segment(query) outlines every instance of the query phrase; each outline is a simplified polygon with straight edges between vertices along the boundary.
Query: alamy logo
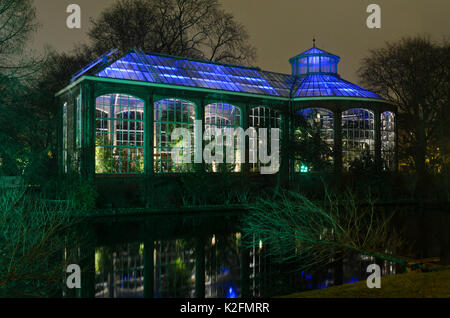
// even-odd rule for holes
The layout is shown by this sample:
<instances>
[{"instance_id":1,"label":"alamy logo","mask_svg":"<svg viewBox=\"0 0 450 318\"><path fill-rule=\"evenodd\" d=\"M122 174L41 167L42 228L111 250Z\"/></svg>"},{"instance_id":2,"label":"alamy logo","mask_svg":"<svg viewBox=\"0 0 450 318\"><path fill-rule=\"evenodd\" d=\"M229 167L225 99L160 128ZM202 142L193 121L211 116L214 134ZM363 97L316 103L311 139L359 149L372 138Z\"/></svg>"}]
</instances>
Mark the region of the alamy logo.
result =
<instances>
[{"instance_id":1,"label":"alamy logo","mask_svg":"<svg viewBox=\"0 0 450 318\"><path fill-rule=\"evenodd\" d=\"M69 289L75 289L73 288L80 289L81 287L81 270L79 265L75 264L70 264L67 268L66 272L71 274L67 277L66 284Z\"/></svg>"},{"instance_id":2,"label":"alamy logo","mask_svg":"<svg viewBox=\"0 0 450 318\"><path fill-rule=\"evenodd\" d=\"M71 4L67 7L66 12L70 14L66 20L66 24L69 29L80 29L81 27L81 9L79 5L77 4Z\"/></svg>"},{"instance_id":3,"label":"alamy logo","mask_svg":"<svg viewBox=\"0 0 450 318\"><path fill-rule=\"evenodd\" d=\"M269 139L269 129L265 128L254 129L252 126L245 131L240 127L233 128L227 127L220 128L216 127L206 128L202 137L202 120L196 120L194 127L194 132L195 138L192 137L191 131L185 128L175 128L171 134L171 141L178 146L171 149L171 156L173 161L178 164L191 163L194 156L194 163L219 164L237 164L246 163L246 136L249 140L248 155L248 163L254 164L261 163L260 174L274 174L278 172L280 167L279 151L280 145L280 129L276 128L270 128L270 142ZM194 155L187 149L192 149L192 140L194 140ZM202 139L205 143L205 147L202 149Z\"/></svg>"},{"instance_id":4,"label":"alamy logo","mask_svg":"<svg viewBox=\"0 0 450 318\"><path fill-rule=\"evenodd\" d=\"M371 4L367 7L366 12L370 14L367 19L366 23L368 28L371 29L377 29L381 28L381 8L379 5L375 4Z\"/></svg>"},{"instance_id":5,"label":"alamy logo","mask_svg":"<svg viewBox=\"0 0 450 318\"><path fill-rule=\"evenodd\" d=\"M381 288L381 269L379 265L375 264L372 264L368 266L366 271L367 273L371 273L367 279L366 283L368 288L372 289L375 288Z\"/></svg>"}]
</instances>

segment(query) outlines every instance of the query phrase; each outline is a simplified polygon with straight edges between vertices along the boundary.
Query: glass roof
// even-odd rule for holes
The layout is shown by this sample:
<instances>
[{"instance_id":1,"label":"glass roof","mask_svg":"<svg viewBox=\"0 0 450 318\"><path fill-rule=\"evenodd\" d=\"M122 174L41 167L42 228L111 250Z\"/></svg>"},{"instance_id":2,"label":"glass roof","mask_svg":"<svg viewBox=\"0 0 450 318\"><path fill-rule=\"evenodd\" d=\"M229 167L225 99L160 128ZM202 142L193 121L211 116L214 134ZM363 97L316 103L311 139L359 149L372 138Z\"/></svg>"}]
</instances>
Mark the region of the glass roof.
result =
<instances>
[{"instance_id":1,"label":"glass roof","mask_svg":"<svg viewBox=\"0 0 450 318\"><path fill-rule=\"evenodd\" d=\"M291 58L290 61L295 60L302 57L313 56L321 56L325 55L336 59L338 62L340 59L340 57L336 55L326 51L318 48L314 46L314 47L311 48Z\"/></svg>"},{"instance_id":2,"label":"glass roof","mask_svg":"<svg viewBox=\"0 0 450 318\"><path fill-rule=\"evenodd\" d=\"M327 52L322 50L315 47L312 48L302 53L301 54L301 55L312 54L330 54Z\"/></svg>"},{"instance_id":3,"label":"glass roof","mask_svg":"<svg viewBox=\"0 0 450 318\"><path fill-rule=\"evenodd\" d=\"M97 76L104 77L142 81L172 85L178 85L211 89L285 97L289 95L291 84L293 80L289 75L266 72L260 70L256 68L250 68L207 62L150 54L129 53L123 58L118 60L98 73Z\"/></svg>"},{"instance_id":4,"label":"glass roof","mask_svg":"<svg viewBox=\"0 0 450 318\"><path fill-rule=\"evenodd\" d=\"M313 74L326 74L337 75L338 64L340 60L339 57L323 50L319 49L314 46L314 47L310 49L303 52L296 56L291 58L289 61L292 67L292 74L298 76Z\"/></svg>"},{"instance_id":5,"label":"glass roof","mask_svg":"<svg viewBox=\"0 0 450 318\"><path fill-rule=\"evenodd\" d=\"M295 97L355 97L368 98L381 99L380 96L372 92L366 90L357 85L342 79L338 76L330 75L318 75L308 75L299 77L299 83L293 96Z\"/></svg>"},{"instance_id":6,"label":"glass roof","mask_svg":"<svg viewBox=\"0 0 450 318\"><path fill-rule=\"evenodd\" d=\"M100 77L131 80L162 84L192 87L254 94L290 98L291 88L294 93L293 97L327 96L350 97L364 97L382 99L377 95L365 90L358 86L342 79L338 76L321 75L297 76L263 71L257 68L246 67L189 59L168 56L157 54L145 54L138 51L128 53L123 57L116 60L96 73L95 76Z\"/></svg>"},{"instance_id":7,"label":"glass roof","mask_svg":"<svg viewBox=\"0 0 450 318\"><path fill-rule=\"evenodd\" d=\"M296 57L308 55L328 55L333 56L337 58L339 58L339 57L333 54L318 48L314 47L310 49L303 52L296 56Z\"/></svg>"}]
</instances>

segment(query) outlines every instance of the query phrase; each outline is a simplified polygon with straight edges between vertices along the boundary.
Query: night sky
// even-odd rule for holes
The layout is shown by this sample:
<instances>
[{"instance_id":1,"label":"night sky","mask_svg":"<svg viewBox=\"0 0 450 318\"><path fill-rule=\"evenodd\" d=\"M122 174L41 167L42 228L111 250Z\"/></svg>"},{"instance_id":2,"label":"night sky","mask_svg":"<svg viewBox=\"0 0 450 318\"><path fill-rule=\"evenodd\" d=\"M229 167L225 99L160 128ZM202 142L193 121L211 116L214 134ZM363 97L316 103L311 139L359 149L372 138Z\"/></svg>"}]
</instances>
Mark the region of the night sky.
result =
<instances>
[{"instance_id":1,"label":"night sky","mask_svg":"<svg viewBox=\"0 0 450 318\"><path fill-rule=\"evenodd\" d=\"M290 73L289 58L311 47L313 35L316 39L318 47L340 56L339 72L345 79L358 83L356 72L362 58L368 55L369 49L381 47L387 41L395 41L404 36L427 35L438 42L444 38L450 39L450 0L317 0L313 1L291 0L221 0L223 7L234 15L236 20L245 25L250 35L250 40L257 49L258 56L255 64L265 70L286 73ZM41 27L33 42L34 48L40 51L46 44L60 51L70 51L76 43L86 42L90 17L97 17L100 12L115 0L34 0ZM82 12L82 29L74 30L66 28L66 7L72 3L80 4ZM368 15L366 8L371 2L381 6L382 29L367 29L366 22Z\"/></svg>"}]
</instances>

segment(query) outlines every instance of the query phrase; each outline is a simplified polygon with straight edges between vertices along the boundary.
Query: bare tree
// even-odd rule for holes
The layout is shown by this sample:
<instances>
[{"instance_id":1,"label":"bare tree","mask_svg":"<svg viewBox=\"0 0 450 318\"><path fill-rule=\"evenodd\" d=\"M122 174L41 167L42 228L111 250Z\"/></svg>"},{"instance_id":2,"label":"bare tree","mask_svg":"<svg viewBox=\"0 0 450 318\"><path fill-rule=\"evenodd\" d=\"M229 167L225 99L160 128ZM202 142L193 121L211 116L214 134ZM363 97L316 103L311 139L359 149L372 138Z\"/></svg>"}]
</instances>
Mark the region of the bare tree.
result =
<instances>
[{"instance_id":1,"label":"bare tree","mask_svg":"<svg viewBox=\"0 0 450 318\"><path fill-rule=\"evenodd\" d=\"M250 213L243 220L243 231L247 247L258 247L260 240L265 245L269 246L268 253L280 262L294 261L303 270L316 269L331 263L332 259L344 251L352 252L398 263L405 264L404 258L392 254L404 247L404 241L392 227L391 220L393 214L385 215L376 210L372 201L365 206L360 206L352 194L348 193L345 198L340 199L329 194L325 202L315 203L300 194L292 192L281 192L277 197L267 200L261 199L256 205L249 205Z\"/></svg>"},{"instance_id":2,"label":"bare tree","mask_svg":"<svg viewBox=\"0 0 450 318\"><path fill-rule=\"evenodd\" d=\"M363 60L362 66L359 71L360 76L366 86L398 106L399 114L397 121L400 129L399 140L400 153L402 161L416 170L420 175L448 161L450 116L447 110L449 104L450 84L449 70L450 56L449 43L445 41L440 44L433 43L429 38L416 37L414 38L405 38L396 43L387 43L386 47L371 51L370 56Z\"/></svg>"},{"instance_id":3,"label":"bare tree","mask_svg":"<svg viewBox=\"0 0 450 318\"><path fill-rule=\"evenodd\" d=\"M232 15L221 10L216 10L216 12L208 17L208 19L203 31L206 37L204 44L204 53L205 57L212 61L221 62L239 63L246 62L251 63L254 59L256 55L256 51L254 47L249 44L249 36L243 25L238 23L233 19Z\"/></svg>"},{"instance_id":4,"label":"bare tree","mask_svg":"<svg viewBox=\"0 0 450 318\"><path fill-rule=\"evenodd\" d=\"M35 11L31 0L2 0L0 3L0 73L4 76L10 77L14 74L17 79L17 71L20 69L29 69L30 65L29 63L24 63L22 51L24 45L37 26L35 19Z\"/></svg>"},{"instance_id":5,"label":"bare tree","mask_svg":"<svg viewBox=\"0 0 450 318\"><path fill-rule=\"evenodd\" d=\"M145 51L224 62L241 63L248 63L253 61L255 57L255 49L248 42L248 35L244 27L235 21L232 16L221 9L217 0L120 0L101 14L99 18L92 21L93 27L89 33L94 51L98 54L103 53L113 47L125 52L132 47L137 47Z\"/></svg>"},{"instance_id":6,"label":"bare tree","mask_svg":"<svg viewBox=\"0 0 450 318\"><path fill-rule=\"evenodd\" d=\"M35 11L31 0L0 0L0 111L2 115L0 119L0 170L9 171L6 173L16 175L23 171L23 167L28 160L26 153L30 150L29 144L25 147L23 143L28 127L29 120L26 115L30 117L26 110L28 87L28 81L32 79L39 69L39 64L27 54L24 48L26 42L30 37L37 26L35 19Z\"/></svg>"}]
</instances>

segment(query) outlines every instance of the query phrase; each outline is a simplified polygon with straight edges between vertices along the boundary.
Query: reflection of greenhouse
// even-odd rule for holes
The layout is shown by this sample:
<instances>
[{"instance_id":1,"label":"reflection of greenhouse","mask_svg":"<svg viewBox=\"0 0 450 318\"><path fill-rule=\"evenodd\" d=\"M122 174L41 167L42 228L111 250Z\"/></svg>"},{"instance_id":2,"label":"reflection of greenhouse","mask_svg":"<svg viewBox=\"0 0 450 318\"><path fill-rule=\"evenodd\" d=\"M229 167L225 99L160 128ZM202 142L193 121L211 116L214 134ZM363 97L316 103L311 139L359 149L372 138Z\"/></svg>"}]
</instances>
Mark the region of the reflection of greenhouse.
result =
<instances>
[{"instance_id":1,"label":"reflection of greenhouse","mask_svg":"<svg viewBox=\"0 0 450 318\"><path fill-rule=\"evenodd\" d=\"M153 297L158 298L191 298L195 296L196 275L198 275L196 268L196 249L195 240L172 239L155 241L150 244L153 248L152 265L146 264L144 255L145 245L137 243L97 248L96 253L96 297L105 298L135 298L144 296L145 277L145 265L152 268L151 272L153 277L152 288ZM238 239L238 233L225 235L213 235L209 237L204 246L205 252L204 284L205 298L236 298L240 291L240 259Z\"/></svg>"},{"instance_id":2,"label":"reflection of greenhouse","mask_svg":"<svg viewBox=\"0 0 450 318\"><path fill-rule=\"evenodd\" d=\"M95 290L95 298L140 298L144 297L161 298L194 298L201 289L204 298L225 298L277 296L277 289L289 291L291 287L294 291L326 288L334 285L335 273L332 265L314 273L291 269L286 273L280 270L280 264L271 262L267 248L262 245L252 248L247 254L240 244L241 233L237 233L225 233L208 235L200 249L204 249L202 270L198 272L198 246L193 239L165 239L150 242L150 257L145 257L146 247L144 243L126 243L97 248L95 254ZM349 283L366 279L367 265L374 263L374 258L357 254L349 256L344 263L344 281ZM386 260L383 267L383 276L395 272L395 266ZM146 275L151 275L150 283L146 282ZM278 284L282 280L282 287L273 288Z\"/></svg>"},{"instance_id":3,"label":"reflection of greenhouse","mask_svg":"<svg viewBox=\"0 0 450 318\"><path fill-rule=\"evenodd\" d=\"M331 154L325 159L333 163L336 170L347 169L352 161L363 156L372 158L380 169L396 169L395 142L395 109L376 94L342 79L337 72L339 57L314 47L289 60L292 66L292 75L268 72L252 67L246 67L153 54L146 54L134 49L124 56L117 56L116 50L106 54L74 76L72 83L58 94L61 104L60 146L63 172L80 171L86 176L101 175L147 175L205 170L214 172L219 170L219 164L203 165L194 163L194 145L198 143L208 144L212 137L203 139L203 133L211 128L220 128L223 132L235 128L281 128L281 140L288 140L298 128L293 123L296 116L302 116L310 126L318 130L323 141L328 145ZM242 163L239 159L239 149L235 148L232 164L228 162L230 172L259 172L262 163L257 160L250 163ZM184 128L192 134L191 142L171 139L174 128ZM295 172L295 161L288 159L288 149L282 148L281 163L290 168L281 170ZM170 155L173 148L179 148L184 157L190 159L177 164ZM248 158L257 158L255 151L250 147ZM250 145L257 143L256 137L248 135ZM235 147L243 136L236 134ZM197 120L202 120L202 127L194 127Z\"/></svg>"}]
</instances>

